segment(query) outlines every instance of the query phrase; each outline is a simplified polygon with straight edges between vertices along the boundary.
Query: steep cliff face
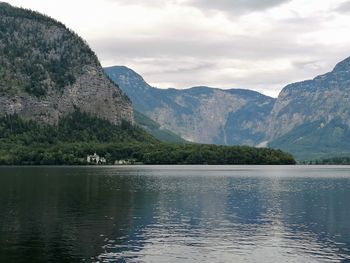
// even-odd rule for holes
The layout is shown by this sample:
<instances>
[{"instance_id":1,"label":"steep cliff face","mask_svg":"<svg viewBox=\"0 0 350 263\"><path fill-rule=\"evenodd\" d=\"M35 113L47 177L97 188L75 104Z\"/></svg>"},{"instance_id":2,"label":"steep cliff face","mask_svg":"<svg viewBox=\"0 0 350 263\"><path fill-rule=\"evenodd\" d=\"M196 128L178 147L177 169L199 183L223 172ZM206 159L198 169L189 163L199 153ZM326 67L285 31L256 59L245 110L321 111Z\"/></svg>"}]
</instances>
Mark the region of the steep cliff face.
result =
<instances>
[{"instance_id":1,"label":"steep cliff face","mask_svg":"<svg viewBox=\"0 0 350 263\"><path fill-rule=\"evenodd\" d=\"M274 148L279 148L290 152L300 159L310 159L335 155L350 155L350 57L336 65L333 71L313 79L289 85L282 90L277 100L267 97L255 92L246 90L223 90L204 87L198 87L185 90L170 89L166 90L157 89L150 86L135 72L125 67L114 67L105 69L107 73L131 98L137 109L159 123L163 127L179 134L185 139L197 142L233 145L247 144L252 145L268 145Z\"/></svg>"},{"instance_id":2,"label":"steep cliff face","mask_svg":"<svg viewBox=\"0 0 350 263\"><path fill-rule=\"evenodd\" d=\"M274 106L268 121L269 126L268 133L269 138L276 138L291 131L294 128L305 123L319 121L325 126L333 120L337 119L350 128L350 57L336 65L333 71L324 75L319 76L314 79L292 84L285 87L281 92Z\"/></svg>"},{"instance_id":3,"label":"steep cliff face","mask_svg":"<svg viewBox=\"0 0 350 263\"><path fill-rule=\"evenodd\" d=\"M263 137L261 124L265 117L264 113L270 111L267 109L272 108L272 99L250 91L242 90L229 90L227 91L205 87L195 87L187 90L171 90L163 91L166 95L168 102L164 101L158 106L148 113L151 117L168 129L180 134L185 139L196 142L229 145L255 145L261 142ZM254 114L250 114L249 110L253 104L256 111Z\"/></svg>"},{"instance_id":4,"label":"steep cliff face","mask_svg":"<svg viewBox=\"0 0 350 263\"><path fill-rule=\"evenodd\" d=\"M165 129L171 130L187 140L195 142L229 145L243 144L250 145L256 145L263 141L265 137L264 128L264 122L273 107L274 99L263 95L253 91L234 89L230 90L224 90L205 87L196 87L184 90L168 89L166 90L154 88L147 84L142 77L135 72L125 67L117 67L106 68L105 70L112 80L119 85L124 92L131 98L136 109L157 122Z\"/></svg>"},{"instance_id":5,"label":"steep cliff face","mask_svg":"<svg viewBox=\"0 0 350 263\"><path fill-rule=\"evenodd\" d=\"M96 56L82 39L62 24L50 18L28 10L13 7L0 2L0 114L17 114L24 118L38 120L53 124L58 122L59 118L72 112L76 109L86 112L115 124L119 124L123 120L133 123L133 111L131 103L127 96L106 76Z\"/></svg>"},{"instance_id":6,"label":"steep cliff face","mask_svg":"<svg viewBox=\"0 0 350 263\"><path fill-rule=\"evenodd\" d=\"M300 158L310 158L346 154L350 154L350 57L336 65L332 72L319 76L312 80L305 81L289 85L283 89L278 98L272 111L267 123L268 130L267 133L271 146L290 151Z\"/></svg>"}]
</instances>

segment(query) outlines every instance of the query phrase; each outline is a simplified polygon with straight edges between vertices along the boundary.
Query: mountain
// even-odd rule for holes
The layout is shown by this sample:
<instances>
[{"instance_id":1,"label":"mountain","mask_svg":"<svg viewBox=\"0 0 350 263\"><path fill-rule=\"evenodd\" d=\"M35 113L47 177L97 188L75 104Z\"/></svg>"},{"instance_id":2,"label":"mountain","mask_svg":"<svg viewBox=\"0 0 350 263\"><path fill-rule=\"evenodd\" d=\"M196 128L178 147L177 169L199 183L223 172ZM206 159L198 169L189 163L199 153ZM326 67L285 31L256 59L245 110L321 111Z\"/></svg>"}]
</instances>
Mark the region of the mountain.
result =
<instances>
[{"instance_id":1,"label":"mountain","mask_svg":"<svg viewBox=\"0 0 350 263\"><path fill-rule=\"evenodd\" d=\"M77 109L115 124L119 124L124 120L133 123L133 108L129 99L105 74L95 54L81 38L59 22L48 17L32 11L14 7L0 2L0 115L9 114L16 114L25 119L30 119L52 124L57 124L60 118L73 112Z\"/></svg>"},{"instance_id":2,"label":"mountain","mask_svg":"<svg viewBox=\"0 0 350 263\"><path fill-rule=\"evenodd\" d=\"M134 111L134 114L135 122L138 126L142 128L159 140L163 142L181 144L186 142L185 140L176 134L168 130L162 129L159 124L151 119L145 115L137 111Z\"/></svg>"},{"instance_id":3,"label":"mountain","mask_svg":"<svg viewBox=\"0 0 350 263\"><path fill-rule=\"evenodd\" d=\"M133 103L136 110L141 112L160 124L162 128L170 130L178 134L183 138L189 141L204 143L211 143L225 145L235 145L237 144L256 145L260 143L265 139L264 126L265 119L267 118L273 107L275 99L263 95L257 92L253 91L238 89L224 90L205 87L196 87L184 90L168 89L159 89L152 87L138 74L129 68L121 66L105 68L105 71L112 80L129 96Z\"/></svg>"},{"instance_id":4,"label":"mountain","mask_svg":"<svg viewBox=\"0 0 350 263\"><path fill-rule=\"evenodd\" d=\"M316 158L338 155L350 155L350 58L348 58L337 64L331 72L317 77L313 79L288 85L281 92L278 97L267 122L267 134L271 146L290 151L295 154L300 158Z\"/></svg>"},{"instance_id":5,"label":"mountain","mask_svg":"<svg viewBox=\"0 0 350 263\"><path fill-rule=\"evenodd\" d=\"M104 69L109 76L132 100L137 110L143 113L157 122L163 127L172 131L191 141L203 143L210 143L228 145L266 145L290 152L300 160L350 155L350 57L336 65L333 71L310 80L300 82L288 85L280 93L277 99L270 98L253 91L236 89L224 90L205 87L197 87L183 90L169 89L163 90L149 86L142 77L132 70L125 67L117 66Z\"/></svg>"},{"instance_id":6,"label":"mountain","mask_svg":"<svg viewBox=\"0 0 350 263\"><path fill-rule=\"evenodd\" d=\"M147 164L295 164L292 155L277 150L246 147L225 147L212 145L163 143L158 140L134 123L133 108L130 100L105 74L95 54L82 39L59 22L35 12L0 3L0 164L10 165L19 164L87 164L87 156L96 153L105 158L107 164L114 164L116 160L130 159ZM165 131L141 114L137 112L138 123L159 136L168 137L175 136L169 132Z\"/></svg>"}]
</instances>

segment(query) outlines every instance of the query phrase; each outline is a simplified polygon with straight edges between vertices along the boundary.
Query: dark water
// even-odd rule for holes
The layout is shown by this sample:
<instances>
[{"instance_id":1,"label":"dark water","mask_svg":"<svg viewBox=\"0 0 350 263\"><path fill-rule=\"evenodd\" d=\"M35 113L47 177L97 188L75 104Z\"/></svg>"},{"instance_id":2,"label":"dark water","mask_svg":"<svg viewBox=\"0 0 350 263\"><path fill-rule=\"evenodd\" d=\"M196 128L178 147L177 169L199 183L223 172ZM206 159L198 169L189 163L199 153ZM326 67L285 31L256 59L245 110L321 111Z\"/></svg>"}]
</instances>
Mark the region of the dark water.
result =
<instances>
[{"instance_id":1,"label":"dark water","mask_svg":"<svg viewBox=\"0 0 350 263\"><path fill-rule=\"evenodd\" d=\"M0 262L165 262L350 262L350 167L233 167L200 166L196 167L35 167L28 168L0 167Z\"/></svg>"}]
</instances>

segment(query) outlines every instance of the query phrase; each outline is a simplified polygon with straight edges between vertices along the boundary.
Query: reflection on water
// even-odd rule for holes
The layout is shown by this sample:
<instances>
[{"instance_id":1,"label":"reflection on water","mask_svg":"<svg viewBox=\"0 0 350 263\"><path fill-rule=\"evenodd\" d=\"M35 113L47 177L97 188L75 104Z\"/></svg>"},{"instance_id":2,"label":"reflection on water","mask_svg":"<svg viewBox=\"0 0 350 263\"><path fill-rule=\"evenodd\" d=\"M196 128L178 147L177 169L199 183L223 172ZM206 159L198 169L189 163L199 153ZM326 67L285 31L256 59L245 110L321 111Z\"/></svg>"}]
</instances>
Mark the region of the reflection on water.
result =
<instances>
[{"instance_id":1,"label":"reflection on water","mask_svg":"<svg viewBox=\"0 0 350 263\"><path fill-rule=\"evenodd\" d=\"M223 166L155 167L0 167L0 262L190 262L347 262L350 258L350 167L227 167Z\"/></svg>"}]
</instances>

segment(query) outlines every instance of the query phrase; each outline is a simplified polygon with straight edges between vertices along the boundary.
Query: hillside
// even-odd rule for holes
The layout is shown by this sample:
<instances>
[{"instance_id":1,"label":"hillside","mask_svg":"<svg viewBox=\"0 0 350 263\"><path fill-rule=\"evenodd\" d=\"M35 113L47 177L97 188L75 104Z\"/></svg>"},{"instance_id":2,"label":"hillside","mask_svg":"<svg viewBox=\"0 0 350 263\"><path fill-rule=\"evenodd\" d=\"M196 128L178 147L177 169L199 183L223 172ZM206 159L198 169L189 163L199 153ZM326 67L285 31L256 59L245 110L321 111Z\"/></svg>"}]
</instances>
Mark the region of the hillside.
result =
<instances>
[{"instance_id":1,"label":"hillside","mask_svg":"<svg viewBox=\"0 0 350 263\"><path fill-rule=\"evenodd\" d=\"M106 158L108 164L114 164L115 160L132 159L143 164L295 164L293 157L281 151L266 149L258 149L250 147L228 147L211 145L191 144L175 144L161 143L142 129L125 121L119 125L115 125L106 120L102 120L82 112L77 111L60 119L57 125L50 125L45 123L32 121L25 121L17 115L7 115L0 119L0 165L72 165L87 164L86 156L96 153Z\"/></svg>"},{"instance_id":2,"label":"hillside","mask_svg":"<svg viewBox=\"0 0 350 263\"><path fill-rule=\"evenodd\" d=\"M268 149L258 149L247 147L221 147L213 145L183 144L169 144L161 142L134 123L133 109L129 99L105 74L93 52L81 38L60 23L38 13L4 4L0 4L0 142L0 164L13 165L56 164L87 164L86 156L95 152L106 158L108 164L114 164L115 160L132 159L145 164L295 164L292 156L284 152ZM172 133L161 128L151 120L137 113L137 123L163 139L182 140Z\"/></svg>"},{"instance_id":3,"label":"hillside","mask_svg":"<svg viewBox=\"0 0 350 263\"><path fill-rule=\"evenodd\" d=\"M152 87L138 74L129 68L120 66L105 68L105 71L114 82L118 84L123 91L129 96L133 103L136 110L141 112L160 124L162 128L170 130L178 134L183 138L189 141L204 143L211 143L223 145L256 145L263 141L265 137L264 128L264 123L274 104L274 99L253 91L236 89L228 90L224 90L205 87L196 87L184 90L168 89L159 89Z\"/></svg>"},{"instance_id":4,"label":"hillside","mask_svg":"<svg viewBox=\"0 0 350 263\"><path fill-rule=\"evenodd\" d=\"M205 87L197 87L183 90L169 89L163 90L149 86L142 77L129 68L117 66L104 69L110 77L132 100L136 109L142 112L157 122L163 127L172 131L191 141L202 143L212 143L224 145L265 145L290 152L299 159L314 159L332 156L339 156L350 155L350 57L337 64L333 71L310 80L288 85L281 92L276 100L252 91L235 89L229 90L223 90Z\"/></svg>"},{"instance_id":5,"label":"hillside","mask_svg":"<svg viewBox=\"0 0 350 263\"><path fill-rule=\"evenodd\" d=\"M105 120L99 119L79 111L67 115L59 120L56 126L30 120L22 120L18 115L6 115L0 119L0 164L86 164L86 156L95 152L105 155L114 148L116 160L122 155L126 158L132 154L125 150L126 145L159 144L159 141L154 138L143 130L124 121L120 125L116 126Z\"/></svg>"},{"instance_id":6,"label":"hillside","mask_svg":"<svg viewBox=\"0 0 350 263\"><path fill-rule=\"evenodd\" d=\"M62 24L48 17L32 11L14 7L0 2L0 115L17 113L21 118L37 120L53 124L58 122L60 118L78 109L117 124L123 120L133 123L133 109L130 101L119 88L106 77L95 54L81 38Z\"/></svg>"},{"instance_id":7,"label":"hillside","mask_svg":"<svg viewBox=\"0 0 350 263\"><path fill-rule=\"evenodd\" d=\"M135 123L137 125L145 130L159 140L163 142L174 143L186 143L186 141L179 136L172 132L171 131L162 129L159 124L154 121L143 114L137 111L134 111Z\"/></svg>"},{"instance_id":8,"label":"hillside","mask_svg":"<svg viewBox=\"0 0 350 263\"><path fill-rule=\"evenodd\" d=\"M281 92L274 106L267 123L267 133L271 146L283 149L294 153L298 158L305 159L312 159L338 155L350 155L350 65L350 57L336 65L333 71L310 80L296 83L286 86Z\"/></svg>"}]
</instances>

